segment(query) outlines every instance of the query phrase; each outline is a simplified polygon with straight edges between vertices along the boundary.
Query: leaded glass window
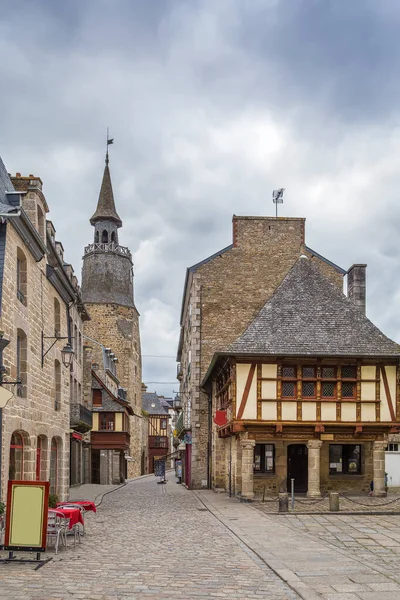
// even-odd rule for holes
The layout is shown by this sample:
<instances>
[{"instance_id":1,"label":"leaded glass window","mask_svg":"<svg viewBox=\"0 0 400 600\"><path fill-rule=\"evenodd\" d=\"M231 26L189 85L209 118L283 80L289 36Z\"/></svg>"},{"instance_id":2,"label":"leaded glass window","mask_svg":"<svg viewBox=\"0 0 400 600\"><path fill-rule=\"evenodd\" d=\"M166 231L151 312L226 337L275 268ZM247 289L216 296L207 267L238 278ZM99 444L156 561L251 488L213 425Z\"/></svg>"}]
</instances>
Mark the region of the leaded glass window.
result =
<instances>
[{"instance_id":1,"label":"leaded glass window","mask_svg":"<svg viewBox=\"0 0 400 600\"><path fill-rule=\"evenodd\" d=\"M322 385L322 396L331 398L335 397L336 385L336 383L332 382L323 382Z\"/></svg>"},{"instance_id":2,"label":"leaded glass window","mask_svg":"<svg viewBox=\"0 0 400 600\"><path fill-rule=\"evenodd\" d=\"M354 398L355 396L355 391L356 387L355 383L346 382L342 382L342 398Z\"/></svg>"},{"instance_id":3,"label":"leaded glass window","mask_svg":"<svg viewBox=\"0 0 400 600\"><path fill-rule=\"evenodd\" d=\"M295 397L295 392L296 384L293 382L283 382L282 387L282 397L291 397L291 398Z\"/></svg>"},{"instance_id":4,"label":"leaded glass window","mask_svg":"<svg viewBox=\"0 0 400 600\"><path fill-rule=\"evenodd\" d=\"M303 382L302 385L302 393L303 397L315 397L315 383L313 382Z\"/></svg>"},{"instance_id":5,"label":"leaded glass window","mask_svg":"<svg viewBox=\"0 0 400 600\"><path fill-rule=\"evenodd\" d=\"M344 365L346 366L342 366L342 378L345 379L355 379L356 377L356 367L354 366Z\"/></svg>"},{"instance_id":6,"label":"leaded glass window","mask_svg":"<svg viewBox=\"0 0 400 600\"><path fill-rule=\"evenodd\" d=\"M282 370L282 376L285 378L295 378L296 376L296 368L293 366L284 366Z\"/></svg>"},{"instance_id":7,"label":"leaded glass window","mask_svg":"<svg viewBox=\"0 0 400 600\"><path fill-rule=\"evenodd\" d=\"M315 367L311 366L312 367L303 367L302 370L302 377L305 378L314 378L315 376Z\"/></svg>"},{"instance_id":8,"label":"leaded glass window","mask_svg":"<svg viewBox=\"0 0 400 600\"><path fill-rule=\"evenodd\" d=\"M333 367L322 367L322 378L325 379L334 379L336 376L336 368L332 366Z\"/></svg>"}]
</instances>

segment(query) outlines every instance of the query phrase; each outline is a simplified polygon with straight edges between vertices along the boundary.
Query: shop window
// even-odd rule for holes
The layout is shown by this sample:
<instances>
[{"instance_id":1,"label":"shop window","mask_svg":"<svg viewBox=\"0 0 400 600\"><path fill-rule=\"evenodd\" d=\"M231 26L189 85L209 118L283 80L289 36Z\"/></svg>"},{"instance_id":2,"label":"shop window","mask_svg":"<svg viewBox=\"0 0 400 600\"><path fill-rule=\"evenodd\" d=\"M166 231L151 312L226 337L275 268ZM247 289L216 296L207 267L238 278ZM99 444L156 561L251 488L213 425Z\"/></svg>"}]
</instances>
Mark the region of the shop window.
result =
<instances>
[{"instance_id":1,"label":"shop window","mask_svg":"<svg viewBox=\"0 0 400 600\"><path fill-rule=\"evenodd\" d=\"M275 446L272 444L256 444L254 451L254 473L275 473Z\"/></svg>"},{"instance_id":2,"label":"shop window","mask_svg":"<svg viewBox=\"0 0 400 600\"><path fill-rule=\"evenodd\" d=\"M361 474L361 445L349 445L331 444L329 447L329 470L330 474Z\"/></svg>"}]
</instances>

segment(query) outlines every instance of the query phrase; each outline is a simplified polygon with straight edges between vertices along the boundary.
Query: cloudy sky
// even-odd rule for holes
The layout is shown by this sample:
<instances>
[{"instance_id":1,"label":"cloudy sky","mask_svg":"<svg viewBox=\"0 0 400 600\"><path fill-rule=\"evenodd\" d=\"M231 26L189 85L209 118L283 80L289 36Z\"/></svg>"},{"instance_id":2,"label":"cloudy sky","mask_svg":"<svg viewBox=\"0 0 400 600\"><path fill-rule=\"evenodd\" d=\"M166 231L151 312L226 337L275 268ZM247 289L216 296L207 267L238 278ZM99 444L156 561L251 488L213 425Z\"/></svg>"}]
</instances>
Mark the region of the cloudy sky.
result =
<instances>
[{"instance_id":1,"label":"cloudy sky","mask_svg":"<svg viewBox=\"0 0 400 600\"><path fill-rule=\"evenodd\" d=\"M9 171L41 176L58 237L63 243L67 258L80 276L82 248L93 239L89 219L96 206L103 168L106 127L115 139L110 163L117 208L124 222L119 242L130 247L134 255L136 304L141 314L141 333L145 382L174 382L176 370L174 358L150 358L146 355L175 356L179 331L179 313L186 268L231 243L231 215L273 215L272 189L286 187L282 216L306 216L306 244L346 269L355 262L368 262L368 316L390 337L400 342L400 202L400 80L398 73L400 49L400 3L396 0L140 0L3 0L0 27L0 153ZM150 384L149 389L170 395L178 384Z\"/></svg>"}]
</instances>

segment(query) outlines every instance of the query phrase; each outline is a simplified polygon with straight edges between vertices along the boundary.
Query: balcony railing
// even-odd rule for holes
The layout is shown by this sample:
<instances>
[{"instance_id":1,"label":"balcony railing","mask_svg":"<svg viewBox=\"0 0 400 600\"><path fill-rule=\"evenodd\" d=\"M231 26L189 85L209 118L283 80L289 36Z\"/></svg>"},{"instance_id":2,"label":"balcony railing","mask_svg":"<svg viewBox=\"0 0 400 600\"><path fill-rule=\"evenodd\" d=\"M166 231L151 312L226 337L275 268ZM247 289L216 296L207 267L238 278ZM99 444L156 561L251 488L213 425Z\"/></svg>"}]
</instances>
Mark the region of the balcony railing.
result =
<instances>
[{"instance_id":1,"label":"balcony railing","mask_svg":"<svg viewBox=\"0 0 400 600\"><path fill-rule=\"evenodd\" d=\"M110 243L92 243L85 247L84 253L85 255L98 252L115 253L120 255L125 256L130 259L132 258L130 250L126 247L121 246L112 242Z\"/></svg>"},{"instance_id":2,"label":"balcony railing","mask_svg":"<svg viewBox=\"0 0 400 600\"><path fill-rule=\"evenodd\" d=\"M85 406L81 404L70 404L70 427L75 430L84 433L92 429L92 412Z\"/></svg>"},{"instance_id":3,"label":"balcony railing","mask_svg":"<svg viewBox=\"0 0 400 600\"><path fill-rule=\"evenodd\" d=\"M175 428L178 437L181 437L184 432L190 430L191 428L191 424L190 411L186 406L185 408L180 414L177 420Z\"/></svg>"}]
</instances>

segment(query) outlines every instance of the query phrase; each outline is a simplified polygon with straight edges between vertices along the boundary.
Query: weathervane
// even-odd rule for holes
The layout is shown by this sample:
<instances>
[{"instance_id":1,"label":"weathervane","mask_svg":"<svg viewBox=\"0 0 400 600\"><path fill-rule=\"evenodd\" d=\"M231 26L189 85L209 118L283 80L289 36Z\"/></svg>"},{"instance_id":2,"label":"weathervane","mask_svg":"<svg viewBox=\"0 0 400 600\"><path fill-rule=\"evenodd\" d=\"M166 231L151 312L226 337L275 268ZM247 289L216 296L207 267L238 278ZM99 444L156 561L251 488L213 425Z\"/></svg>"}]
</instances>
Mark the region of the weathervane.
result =
<instances>
[{"instance_id":1,"label":"weathervane","mask_svg":"<svg viewBox=\"0 0 400 600\"><path fill-rule=\"evenodd\" d=\"M283 196L285 189L286 188L279 188L281 189L274 190L273 193L273 203L275 203L276 207L276 219L278 216L278 204L282 204L283 202Z\"/></svg>"},{"instance_id":2,"label":"weathervane","mask_svg":"<svg viewBox=\"0 0 400 600\"><path fill-rule=\"evenodd\" d=\"M108 146L114 143L114 138L109 138L109 129L107 126L107 134L106 151L106 165L108 165L109 161Z\"/></svg>"}]
</instances>

